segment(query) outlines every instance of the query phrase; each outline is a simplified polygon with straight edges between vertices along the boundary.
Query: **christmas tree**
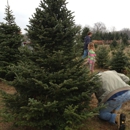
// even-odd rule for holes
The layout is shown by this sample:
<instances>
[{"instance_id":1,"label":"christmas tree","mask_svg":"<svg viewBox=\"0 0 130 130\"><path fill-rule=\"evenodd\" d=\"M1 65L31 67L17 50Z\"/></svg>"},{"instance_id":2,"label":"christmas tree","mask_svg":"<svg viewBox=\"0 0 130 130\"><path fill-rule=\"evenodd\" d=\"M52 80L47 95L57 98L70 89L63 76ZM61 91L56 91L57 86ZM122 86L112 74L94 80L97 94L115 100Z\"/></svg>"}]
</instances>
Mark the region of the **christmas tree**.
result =
<instances>
[{"instance_id":1,"label":"christmas tree","mask_svg":"<svg viewBox=\"0 0 130 130\"><path fill-rule=\"evenodd\" d=\"M85 38L90 30L88 27L84 27L82 30L81 37L81 41L84 43Z\"/></svg>"},{"instance_id":2,"label":"christmas tree","mask_svg":"<svg viewBox=\"0 0 130 130\"><path fill-rule=\"evenodd\" d=\"M3 78L11 78L11 76L12 75L8 74L7 69L10 64L14 64L18 61L20 57L19 53L18 48L21 44L21 39L20 28L16 25L14 16L12 14L12 10L11 12L10 7L8 3L7 2L7 6L5 10L6 17L4 18L6 22L7 23L0 23L0 77Z\"/></svg>"},{"instance_id":3,"label":"christmas tree","mask_svg":"<svg viewBox=\"0 0 130 130\"><path fill-rule=\"evenodd\" d=\"M100 68L108 68L109 60L109 48L108 47L103 45L104 46L99 46L96 51L96 65Z\"/></svg>"},{"instance_id":4,"label":"christmas tree","mask_svg":"<svg viewBox=\"0 0 130 130\"><path fill-rule=\"evenodd\" d=\"M10 96L8 95L5 96L7 105L16 125L26 126L42 130L70 130L77 129L82 123L82 121L93 115L89 107L89 103L91 99L91 94L95 92L98 87L98 83L92 77L92 75L89 75L87 68L82 66L83 62L81 55L81 51L79 48L79 44L75 42L76 35L79 30L75 25L73 17L71 12L66 8L66 4L67 4L65 0L58 0L54 1L48 0L42 0L40 4L36 11L30 20L30 25L27 26L28 37L30 38L32 44L33 51L24 48L20 48L21 61L16 65L10 66L10 72L15 73L15 79L7 83L14 86L16 90L16 94Z\"/></svg>"},{"instance_id":5,"label":"christmas tree","mask_svg":"<svg viewBox=\"0 0 130 130\"><path fill-rule=\"evenodd\" d=\"M129 58L125 55L124 51L124 47L120 46L119 49L118 49L114 52L113 53L111 61L111 66L109 67L113 70L117 70L116 71L121 73L125 71L126 67L130 66L129 65Z\"/></svg>"},{"instance_id":6,"label":"christmas tree","mask_svg":"<svg viewBox=\"0 0 130 130\"><path fill-rule=\"evenodd\" d=\"M116 43L118 42L114 39L110 45L111 50L116 49L117 48L119 43Z\"/></svg>"}]
</instances>

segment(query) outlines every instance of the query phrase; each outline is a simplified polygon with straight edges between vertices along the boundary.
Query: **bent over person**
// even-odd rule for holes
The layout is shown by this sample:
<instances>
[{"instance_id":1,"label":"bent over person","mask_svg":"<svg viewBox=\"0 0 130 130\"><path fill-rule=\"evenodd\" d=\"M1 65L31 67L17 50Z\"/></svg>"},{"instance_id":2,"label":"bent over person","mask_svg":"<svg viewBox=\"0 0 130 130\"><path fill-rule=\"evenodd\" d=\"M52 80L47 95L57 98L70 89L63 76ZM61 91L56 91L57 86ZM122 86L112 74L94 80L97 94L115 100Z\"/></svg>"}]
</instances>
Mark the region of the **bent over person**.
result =
<instances>
[{"instance_id":1,"label":"bent over person","mask_svg":"<svg viewBox=\"0 0 130 130\"><path fill-rule=\"evenodd\" d=\"M125 114L121 113L122 114L117 114L116 111L120 109L123 103L128 102L126 101L130 100L130 87L127 83L129 82L129 77L126 76L126 75L119 73L115 71L106 71L98 73L99 77L99 78L101 81L102 86L99 89L95 94L99 102L104 104L105 106L104 108L100 109L99 114L99 118L100 118L114 124L117 124L119 129L120 130L125 130L125 118L126 118Z\"/></svg>"}]
</instances>

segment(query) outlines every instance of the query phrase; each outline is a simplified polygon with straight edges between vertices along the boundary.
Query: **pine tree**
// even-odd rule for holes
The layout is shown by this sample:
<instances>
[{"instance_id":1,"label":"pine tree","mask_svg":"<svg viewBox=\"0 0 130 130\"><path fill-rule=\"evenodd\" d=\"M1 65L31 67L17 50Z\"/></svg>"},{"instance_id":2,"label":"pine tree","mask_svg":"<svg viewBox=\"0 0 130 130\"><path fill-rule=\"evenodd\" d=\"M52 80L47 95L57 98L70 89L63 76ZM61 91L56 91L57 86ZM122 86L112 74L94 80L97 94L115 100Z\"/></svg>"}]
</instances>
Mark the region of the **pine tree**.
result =
<instances>
[{"instance_id":1,"label":"pine tree","mask_svg":"<svg viewBox=\"0 0 130 130\"><path fill-rule=\"evenodd\" d=\"M111 50L112 49L116 49L116 48L118 45L117 41L114 39L110 45Z\"/></svg>"},{"instance_id":2,"label":"pine tree","mask_svg":"<svg viewBox=\"0 0 130 130\"><path fill-rule=\"evenodd\" d=\"M101 40L102 38L102 33L98 31L97 32L96 31L94 35L93 33L92 39L95 40Z\"/></svg>"},{"instance_id":3,"label":"pine tree","mask_svg":"<svg viewBox=\"0 0 130 130\"><path fill-rule=\"evenodd\" d=\"M108 63L109 59L109 49L105 46L99 46L96 52L96 65L100 68L108 68L108 67L109 61Z\"/></svg>"},{"instance_id":4,"label":"pine tree","mask_svg":"<svg viewBox=\"0 0 130 130\"><path fill-rule=\"evenodd\" d=\"M20 48L21 56L22 54L21 60L18 64L11 67L11 72L15 73L15 79L7 83L15 87L17 93L14 95L6 96L6 101L8 105L9 109L12 113L12 117L18 120L14 120L15 124L20 125L34 127L41 130L69 130L78 129L78 126L82 124L82 121L93 115L90 111L89 107L89 103L91 99L91 94L95 92L98 87L98 83L93 80L97 80L94 78L92 81L92 76L89 73L86 67L82 67L83 61L81 57L81 52L79 49L79 44L75 42L75 38L78 31L75 25L71 11L66 8L66 4L65 0L58 0L54 1L48 0L43 0L40 4L33 16L30 20L30 25L28 25L28 35L32 43L34 49L32 52L23 48Z\"/></svg>"},{"instance_id":5,"label":"pine tree","mask_svg":"<svg viewBox=\"0 0 130 130\"><path fill-rule=\"evenodd\" d=\"M84 27L82 30L81 37L81 41L84 42L84 40L90 30L88 27Z\"/></svg>"},{"instance_id":6,"label":"pine tree","mask_svg":"<svg viewBox=\"0 0 130 130\"><path fill-rule=\"evenodd\" d=\"M121 47L114 52L113 53L111 61L111 67L109 67L113 70L117 70L115 71L122 73L125 69L125 68L129 66L129 59L125 54L123 51L125 50L123 49L125 48Z\"/></svg>"},{"instance_id":7,"label":"pine tree","mask_svg":"<svg viewBox=\"0 0 130 130\"><path fill-rule=\"evenodd\" d=\"M129 42L128 44L128 36L125 32L123 35L122 33L122 41L124 45L124 46L128 46Z\"/></svg>"},{"instance_id":8,"label":"pine tree","mask_svg":"<svg viewBox=\"0 0 130 130\"><path fill-rule=\"evenodd\" d=\"M21 44L21 38L20 29L16 24L14 20L15 20L14 16L12 15L12 11L10 10L10 6L8 4L8 2L5 10L6 17L4 18L6 21L6 23L0 23L0 77L3 78L10 78L11 75L10 74L8 75L7 69L9 65L13 63L15 64L18 60L20 55L19 54L18 48Z\"/></svg>"},{"instance_id":9,"label":"pine tree","mask_svg":"<svg viewBox=\"0 0 130 130\"><path fill-rule=\"evenodd\" d=\"M119 40L120 38L120 36L118 32L115 32L115 40Z\"/></svg>"}]
</instances>

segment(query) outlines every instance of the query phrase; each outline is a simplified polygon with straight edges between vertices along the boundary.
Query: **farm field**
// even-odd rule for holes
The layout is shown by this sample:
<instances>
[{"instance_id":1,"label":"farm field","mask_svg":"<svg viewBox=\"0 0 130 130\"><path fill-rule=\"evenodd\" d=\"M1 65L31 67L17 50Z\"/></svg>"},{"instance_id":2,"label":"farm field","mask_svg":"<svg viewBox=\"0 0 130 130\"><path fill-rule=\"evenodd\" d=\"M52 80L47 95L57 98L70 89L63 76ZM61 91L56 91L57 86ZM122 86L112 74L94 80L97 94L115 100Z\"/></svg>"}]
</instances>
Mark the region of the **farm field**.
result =
<instances>
[{"instance_id":1,"label":"farm field","mask_svg":"<svg viewBox=\"0 0 130 130\"><path fill-rule=\"evenodd\" d=\"M81 129L79 130L118 130L116 125L108 124L110 123L101 120L96 116L92 118L87 120L87 121L84 122L84 127ZM127 115L126 122L126 130L130 130L130 102L125 103L122 107L122 109L118 112L122 112L126 114ZM18 128L13 128L11 123L2 123L1 121L0 126L0 130L24 130L26 129ZM6 85L1 82L0 83L0 90L3 90L8 93L13 94L15 91L16 90L12 87ZM93 107L96 107L98 102L94 94L93 93L91 103L89 104ZM1 104L2 99L0 96L0 110L3 106ZM100 69L96 70L98 73L98 71L102 71L102 69L98 70Z\"/></svg>"}]
</instances>

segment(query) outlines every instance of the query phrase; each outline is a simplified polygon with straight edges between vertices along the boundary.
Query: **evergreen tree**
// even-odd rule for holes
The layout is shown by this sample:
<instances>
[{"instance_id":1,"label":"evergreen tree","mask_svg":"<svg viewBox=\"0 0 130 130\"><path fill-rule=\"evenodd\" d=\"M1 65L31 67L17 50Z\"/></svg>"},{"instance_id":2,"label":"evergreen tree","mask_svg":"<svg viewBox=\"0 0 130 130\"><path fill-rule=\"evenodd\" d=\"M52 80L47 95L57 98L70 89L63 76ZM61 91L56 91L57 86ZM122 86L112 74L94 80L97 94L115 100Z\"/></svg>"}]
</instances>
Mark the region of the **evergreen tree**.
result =
<instances>
[{"instance_id":1,"label":"evergreen tree","mask_svg":"<svg viewBox=\"0 0 130 130\"><path fill-rule=\"evenodd\" d=\"M124 33L122 36L122 41L125 46L129 45L128 44L128 35Z\"/></svg>"},{"instance_id":2,"label":"evergreen tree","mask_svg":"<svg viewBox=\"0 0 130 130\"><path fill-rule=\"evenodd\" d=\"M92 39L95 40L101 40L102 38L102 33L98 31L94 34L93 33Z\"/></svg>"},{"instance_id":3,"label":"evergreen tree","mask_svg":"<svg viewBox=\"0 0 130 130\"><path fill-rule=\"evenodd\" d=\"M88 27L84 27L81 34L81 41L84 42L84 40L90 30Z\"/></svg>"},{"instance_id":4,"label":"evergreen tree","mask_svg":"<svg viewBox=\"0 0 130 130\"><path fill-rule=\"evenodd\" d=\"M114 38L114 37L110 31L108 34L108 38L109 40L113 40Z\"/></svg>"},{"instance_id":5,"label":"evergreen tree","mask_svg":"<svg viewBox=\"0 0 130 130\"><path fill-rule=\"evenodd\" d=\"M118 45L117 41L114 39L110 45L111 50L112 49L116 49L116 48Z\"/></svg>"},{"instance_id":6,"label":"evergreen tree","mask_svg":"<svg viewBox=\"0 0 130 130\"><path fill-rule=\"evenodd\" d=\"M109 49L105 46L101 46L97 49L96 54L96 65L100 68L108 68L108 67L109 61L108 63L109 59Z\"/></svg>"},{"instance_id":7,"label":"evergreen tree","mask_svg":"<svg viewBox=\"0 0 130 130\"><path fill-rule=\"evenodd\" d=\"M21 38L20 29L16 24L14 20L15 20L14 16L12 14L12 10L11 12L10 7L7 3L7 6L5 10L6 17L4 18L6 21L6 23L0 23L0 77L3 78L11 78L11 75L10 74L6 74L8 73L7 70L8 66L13 63L15 64L18 60L20 55L19 54L18 48L21 44Z\"/></svg>"},{"instance_id":8,"label":"evergreen tree","mask_svg":"<svg viewBox=\"0 0 130 130\"><path fill-rule=\"evenodd\" d=\"M121 47L119 49L114 52L113 53L111 61L111 66L109 67L113 70L117 70L116 71L121 73L122 72L126 69L125 68L129 66L129 61L128 63L129 59L125 54L123 51L124 49L125 48Z\"/></svg>"},{"instance_id":9,"label":"evergreen tree","mask_svg":"<svg viewBox=\"0 0 130 130\"><path fill-rule=\"evenodd\" d=\"M26 126L34 127L41 130L76 130L82 121L93 115L90 111L89 107L89 103L91 99L91 94L95 92L98 87L98 83L94 81L93 77L89 73L86 67L82 67L83 61L80 55L81 53L78 43L75 43L75 38L78 31L77 27L75 25L72 14L66 7L66 0L59 0L53 1L47 0L43 0L40 4L33 16L30 20L30 25L28 25L28 36L32 43L34 50L32 51L20 48L21 61L16 65L10 66L10 71L15 74L15 79L8 82L10 85L14 86L16 90L16 94L10 96L8 95L5 96L7 105L9 109L9 112L12 112L12 116L14 119L15 124L19 125Z\"/></svg>"},{"instance_id":10,"label":"evergreen tree","mask_svg":"<svg viewBox=\"0 0 130 130\"><path fill-rule=\"evenodd\" d=\"M13 15L12 14L12 10L10 10L10 6L9 5L7 0L7 6L5 10L6 17L3 19L6 20L6 24L11 26L14 25L15 25L15 19Z\"/></svg>"},{"instance_id":11,"label":"evergreen tree","mask_svg":"<svg viewBox=\"0 0 130 130\"><path fill-rule=\"evenodd\" d=\"M108 34L106 31L103 35L103 40L106 42L108 39L109 41Z\"/></svg>"},{"instance_id":12,"label":"evergreen tree","mask_svg":"<svg viewBox=\"0 0 130 130\"><path fill-rule=\"evenodd\" d=\"M116 32L115 35L115 39L118 40L120 39L120 36L118 32Z\"/></svg>"}]
</instances>

